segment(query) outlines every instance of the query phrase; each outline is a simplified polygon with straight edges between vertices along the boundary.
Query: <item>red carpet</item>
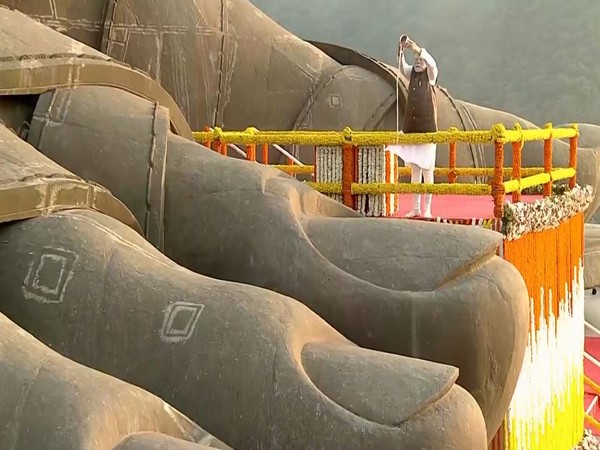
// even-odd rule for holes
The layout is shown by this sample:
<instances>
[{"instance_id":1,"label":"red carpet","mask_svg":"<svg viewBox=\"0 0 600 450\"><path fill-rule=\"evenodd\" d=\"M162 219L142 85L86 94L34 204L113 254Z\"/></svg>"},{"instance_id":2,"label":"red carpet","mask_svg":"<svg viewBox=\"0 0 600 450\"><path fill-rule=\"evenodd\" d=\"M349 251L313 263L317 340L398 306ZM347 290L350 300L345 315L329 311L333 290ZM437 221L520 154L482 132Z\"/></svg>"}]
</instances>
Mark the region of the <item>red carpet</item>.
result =
<instances>
[{"instance_id":1,"label":"red carpet","mask_svg":"<svg viewBox=\"0 0 600 450\"><path fill-rule=\"evenodd\" d=\"M434 218L449 219L490 219L494 217L493 211L494 207L493 203L493 199L491 195L474 196L462 195L434 195L432 202L432 214ZM412 209L412 194L399 194L399 211L393 217L402 217ZM522 197L522 201L529 203L541 198L541 195L528 195ZM511 199L510 194L505 197Z\"/></svg>"}]
</instances>

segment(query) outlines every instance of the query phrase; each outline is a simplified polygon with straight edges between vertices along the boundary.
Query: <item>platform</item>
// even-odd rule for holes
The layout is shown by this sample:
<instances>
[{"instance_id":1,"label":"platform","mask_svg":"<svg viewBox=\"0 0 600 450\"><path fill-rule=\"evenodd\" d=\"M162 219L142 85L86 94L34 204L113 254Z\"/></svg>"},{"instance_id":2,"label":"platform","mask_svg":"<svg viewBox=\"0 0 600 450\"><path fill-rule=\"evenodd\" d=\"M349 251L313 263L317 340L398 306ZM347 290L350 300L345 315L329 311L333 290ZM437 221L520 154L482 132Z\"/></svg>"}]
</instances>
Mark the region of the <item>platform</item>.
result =
<instances>
[{"instance_id":1,"label":"platform","mask_svg":"<svg viewBox=\"0 0 600 450\"><path fill-rule=\"evenodd\" d=\"M585 351L593 357L600 360L600 337L585 337ZM596 383L600 385L600 368L590 361L586 359L584 361L584 373ZM593 389L586 385L585 388L585 398L584 405L587 410L592 402L593 402L596 395ZM600 405L597 401L589 414L597 420L600 420ZM600 434L600 430L591 429L596 437Z\"/></svg>"},{"instance_id":2,"label":"platform","mask_svg":"<svg viewBox=\"0 0 600 450\"><path fill-rule=\"evenodd\" d=\"M434 195L432 201L432 210L433 220L437 220L437 218L449 220L488 219L494 219L494 206L492 196L488 195L475 196L455 195ZM399 210L393 217L401 218L412 209L412 194L399 194ZM528 203L543 198L543 195L523 195L521 201ZM511 198L508 194L506 197L508 202Z\"/></svg>"}]
</instances>

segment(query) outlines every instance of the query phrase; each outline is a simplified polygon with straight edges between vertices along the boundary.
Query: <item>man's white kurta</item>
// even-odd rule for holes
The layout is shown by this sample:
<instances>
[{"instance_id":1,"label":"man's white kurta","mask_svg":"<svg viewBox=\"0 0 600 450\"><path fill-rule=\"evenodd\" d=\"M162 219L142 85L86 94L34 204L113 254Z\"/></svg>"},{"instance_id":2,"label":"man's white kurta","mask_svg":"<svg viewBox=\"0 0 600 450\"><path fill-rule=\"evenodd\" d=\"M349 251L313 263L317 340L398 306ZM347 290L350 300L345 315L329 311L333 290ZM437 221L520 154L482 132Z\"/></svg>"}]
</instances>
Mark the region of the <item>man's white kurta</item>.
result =
<instances>
[{"instance_id":1,"label":"man's white kurta","mask_svg":"<svg viewBox=\"0 0 600 450\"><path fill-rule=\"evenodd\" d=\"M435 143L431 144L407 144L389 145L387 149L401 158L407 166L410 164L414 164L424 170L433 170L435 166L437 145ZM422 48L420 57L425 61L428 73L429 83L433 86L436 84L438 71L435 59L427 52L425 48ZM405 77L410 80L410 75L413 67L407 63L402 56L401 63L401 70ZM409 89L412 87L409 85Z\"/></svg>"}]
</instances>

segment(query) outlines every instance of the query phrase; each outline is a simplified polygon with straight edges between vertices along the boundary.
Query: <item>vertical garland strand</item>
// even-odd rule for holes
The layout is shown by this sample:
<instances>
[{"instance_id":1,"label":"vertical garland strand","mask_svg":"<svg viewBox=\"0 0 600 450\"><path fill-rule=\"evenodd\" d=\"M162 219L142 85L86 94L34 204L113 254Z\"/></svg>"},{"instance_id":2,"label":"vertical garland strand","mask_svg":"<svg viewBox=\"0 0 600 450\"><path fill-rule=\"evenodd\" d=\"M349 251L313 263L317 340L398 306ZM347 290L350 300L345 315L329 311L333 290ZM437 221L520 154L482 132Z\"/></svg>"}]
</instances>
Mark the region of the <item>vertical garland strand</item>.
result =
<instances>
[{"instance_id":1,"label":"vertical garland strand","mask_svg":"<svg viewBox=\"0 0 600 450\"><path fill-rule=\"evenodd\" d=\"M579 213L556 228L527 234L516 240L505 240L503 244L503 256L519 270L527 285L530 297L530 332L522 369L505 422L492 442L491 448L506 450L526 449L531 450L570 450L582 439L584 425L583 406L583 266L583 214Z\"/></svg>"}]
</instances>

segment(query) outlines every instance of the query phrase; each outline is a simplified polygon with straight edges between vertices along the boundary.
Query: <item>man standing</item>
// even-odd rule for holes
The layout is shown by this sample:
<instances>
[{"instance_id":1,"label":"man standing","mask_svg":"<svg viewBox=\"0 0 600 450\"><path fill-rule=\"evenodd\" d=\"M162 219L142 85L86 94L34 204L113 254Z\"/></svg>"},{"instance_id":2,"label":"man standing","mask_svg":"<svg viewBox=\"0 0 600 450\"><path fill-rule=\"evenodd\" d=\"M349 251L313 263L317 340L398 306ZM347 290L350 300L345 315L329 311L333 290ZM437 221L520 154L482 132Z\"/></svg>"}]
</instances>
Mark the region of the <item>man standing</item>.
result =
<instances>
[{"instance_id":1,"label":"man standing","mask_svg":"<svg viewBox=\"0 0 600 450\"><path fill-rule=\"evenodd\" d=\"M402 133L420 133L437 131L437 100L434 88L437 82L438 72L436 62L426 49L419 46L403 34L399 42L398 50L399 68L405 77L409 79L408 95L402 128ZM411 183L421 183L423 178L425 183L433 183L436 158L436 143L431 144L409 144L389 145L388 149L399 156L404 162L406 166L411 168ZM421 194L413 194L413 208L405 217L415 217L421 215ZM424 194L425 203L423 217L432 218L431 210L432 194ZM414 66L407 64L403 51L408 48L413 51L415 58Z\"/></svg>"}]
</instances>

